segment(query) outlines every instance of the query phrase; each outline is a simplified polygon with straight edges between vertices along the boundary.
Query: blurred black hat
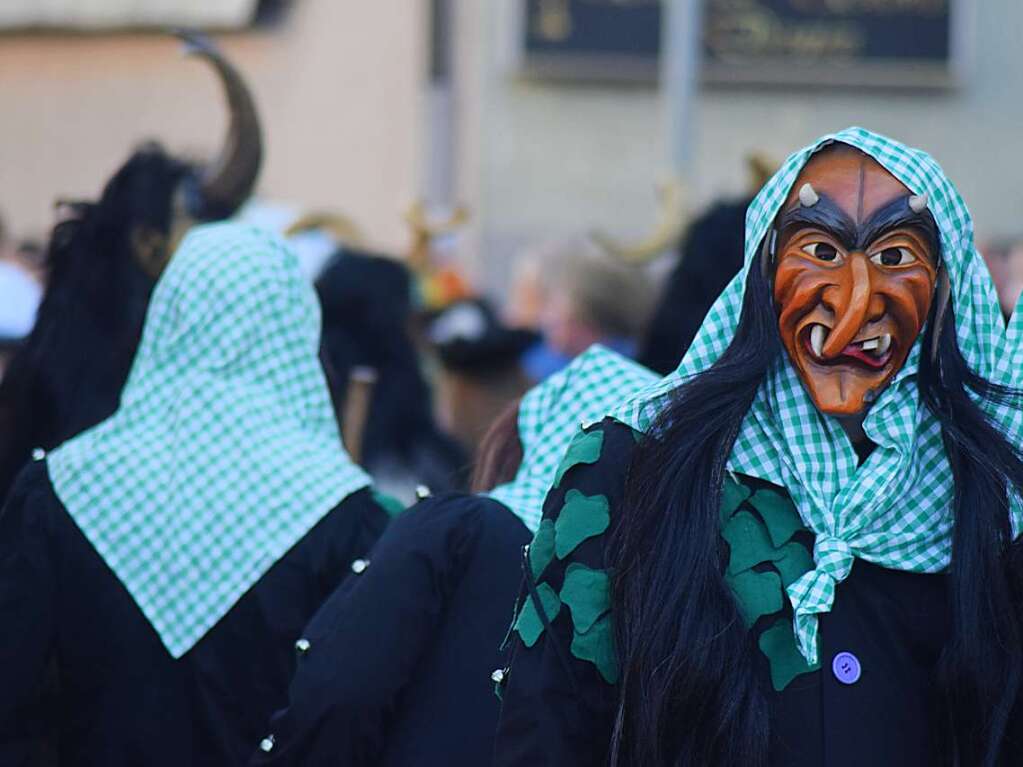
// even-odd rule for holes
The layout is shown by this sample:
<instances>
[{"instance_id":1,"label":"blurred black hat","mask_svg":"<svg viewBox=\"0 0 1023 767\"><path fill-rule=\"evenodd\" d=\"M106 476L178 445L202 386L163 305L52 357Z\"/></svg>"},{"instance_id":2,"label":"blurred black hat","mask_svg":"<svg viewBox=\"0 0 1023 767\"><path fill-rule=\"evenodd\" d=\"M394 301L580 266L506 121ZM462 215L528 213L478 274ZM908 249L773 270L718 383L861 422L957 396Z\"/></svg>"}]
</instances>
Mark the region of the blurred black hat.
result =
<instances>
[{"instance_id":1,"label":"blurred black hat","mask_svg":"<svg viewBox=\"0 0 1023 767\"><path fill-rule=\"evenodd\" d=\"M426 328L426 337L446 369L479 376L501 371L517 362L524 351L541 339L537 333L522 329L510 328L501 323L489 303L482 299L458 301L432 317Z\"/></svg>"}]
</instances>

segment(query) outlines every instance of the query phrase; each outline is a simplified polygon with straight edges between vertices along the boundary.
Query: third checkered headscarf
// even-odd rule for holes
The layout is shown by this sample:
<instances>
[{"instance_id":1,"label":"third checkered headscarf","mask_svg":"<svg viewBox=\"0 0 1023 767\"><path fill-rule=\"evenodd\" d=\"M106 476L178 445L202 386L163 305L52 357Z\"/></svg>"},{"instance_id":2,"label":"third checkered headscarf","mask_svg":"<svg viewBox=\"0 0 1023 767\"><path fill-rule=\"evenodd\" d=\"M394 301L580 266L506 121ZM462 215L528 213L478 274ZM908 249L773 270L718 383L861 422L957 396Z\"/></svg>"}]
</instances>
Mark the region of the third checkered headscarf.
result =
<instances>
[{"instance_id":1,"label":"third checkered headscarf","mask_svg":"<svg viewBox=\"0 0 1023 767\"><path fill-rule=\"evenodd\" d=\"M817 661L817 615L831 610L836 585L848 576L855 557L904 571L935 573L948 568L951 549L953 482L936 418L920 403L916 380L921 350L918 339L904 365L871 408L864 422L865 433L878 446L862 465L837 421L818 412L785 355L781 355L759 390L741 428L727 466L732 470L786 486L807 525L816 535L814 569L788 587L795 614L795 629L802 654L811 664ZM613 415L636 428L646 431L670 394L684 379L707 369L730 344L738 322L748 270L802 167L814 152L833 141L848 144L868 154L916 194L926 193L940 232L942 259L949 273L959 346L973 371L994 382L1016 388L1023 386L1023 318L1017 310L1007 329L1002 321L991 279L974 245L972 219L963 201L938 164L928 154L858 127L827 136L792 155L752 202L746 218L745 266L715 303L677 371L640 394ZM1017 446L1023 441L1023 411L984 401L987 414ZM1019 502L1013 502L1015 528L1020 529Z\"/></svg>"}]
</instances>

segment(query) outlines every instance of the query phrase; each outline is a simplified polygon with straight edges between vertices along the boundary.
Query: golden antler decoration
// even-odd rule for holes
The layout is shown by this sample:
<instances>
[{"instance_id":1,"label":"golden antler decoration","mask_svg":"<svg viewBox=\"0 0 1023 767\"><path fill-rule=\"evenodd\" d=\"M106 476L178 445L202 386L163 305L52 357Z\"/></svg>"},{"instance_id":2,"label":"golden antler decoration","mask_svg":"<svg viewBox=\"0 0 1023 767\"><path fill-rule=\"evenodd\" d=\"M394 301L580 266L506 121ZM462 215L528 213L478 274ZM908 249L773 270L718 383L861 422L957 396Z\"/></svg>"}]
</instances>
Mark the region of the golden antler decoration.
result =
<instances>
[{"instance_id":1,"label":"golden antler decoration","mask_svg":"<svg viewBox=\"0 0 1023 767\"><path fill-rule=\"evenodd\" d=\"M422 271L429 266L430 243L432 239L440 235L449 233L458 229L465 225L469 219L469 210L464 206L459 205L445 221L432 221L428 218L423 200L417 200L404 215L405 220L412 230L413 240L409 253L408 264L414 271Z\"/></svg>"},{"instance_id":2,"label":"golden antler decoration","mask_svg":"<svg viewBox=\"0 0 1023 767\"><path fill-rule=\"evenodd\" d=\"M750 194L755 195L767 183L777 170L780 164L763 152L752 152L746 156Z\"/></svg>"},{"instance_id":3,"label":"golden antler decoration","mask_svg":"<svg viewBox=\"0 0 1023 767\"><path fill-rule=\"evenodd\" d=\"M608 253L629 263L640 264L647 262L673 248L679 241L684 233L688 218L684 187L678 179L672 179L659 185L658 190L660 213L659 221L653 233L636 243L626 244L616 240L604 233L597 231L591 232L592 239Z\"/></svg>"},{"instance_id":4,"label":"golden antler decoration","mask_svg":"<svg viewBox=\"0 0 1023 767\"><path fill-rule=\"evenodd\" d=\"M362 232L352 220L342 214L319 211L303 215L286 229L284 235L288 237L312 230L322 230L328 233L339 243L355 246L360 245L364 242Z\"/></svg>"}]
</instances>

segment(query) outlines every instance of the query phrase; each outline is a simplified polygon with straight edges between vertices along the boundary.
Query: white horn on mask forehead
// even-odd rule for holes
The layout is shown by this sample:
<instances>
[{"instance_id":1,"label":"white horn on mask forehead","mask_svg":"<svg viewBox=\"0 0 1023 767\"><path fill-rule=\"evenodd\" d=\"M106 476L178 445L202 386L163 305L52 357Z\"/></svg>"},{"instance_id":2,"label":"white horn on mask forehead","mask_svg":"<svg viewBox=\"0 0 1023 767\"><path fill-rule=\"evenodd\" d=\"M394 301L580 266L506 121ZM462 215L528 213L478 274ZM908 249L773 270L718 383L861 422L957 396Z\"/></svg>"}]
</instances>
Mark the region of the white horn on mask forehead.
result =
<instances>
[{"instance_id":1,"label":"white horn on mask forehead","mask_svg":"<svg viewBox=\"0 0 1023 767\"><path fill-rule=\"evenodd\" d=\"M908 202L909 206L914 213L920 214L927 209L928 203L928 196L925 192L924 194L910 196Z\"/></svg>"},{"instance_id":2,"label":"white horn on mask forehead","mask_svg":"<svg viewBox=\"0 0 1023 767\"><path fill-rule=\"evenodd\" d=\"M819 196L810 183L806 183L799 189L799 199L802 206L807 207L812 207L819 202Z\"/></svg>"}]
</instances>

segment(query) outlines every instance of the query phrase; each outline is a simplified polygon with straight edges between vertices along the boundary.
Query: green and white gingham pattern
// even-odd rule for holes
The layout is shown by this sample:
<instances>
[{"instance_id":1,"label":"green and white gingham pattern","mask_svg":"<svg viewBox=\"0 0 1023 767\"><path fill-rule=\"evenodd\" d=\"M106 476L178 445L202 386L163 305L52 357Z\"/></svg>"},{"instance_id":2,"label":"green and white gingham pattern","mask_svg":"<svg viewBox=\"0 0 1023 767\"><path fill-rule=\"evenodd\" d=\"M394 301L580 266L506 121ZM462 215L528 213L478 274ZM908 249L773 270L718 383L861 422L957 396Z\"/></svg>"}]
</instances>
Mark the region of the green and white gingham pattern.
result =
<instances>
[{"instance_id":1,"label":"green and white gingham pattern","mask_svg":"<svg viewBox=\"0 0 1023 767\"><path fill-rule=\"evenodd\" d=\"M72 517L135 600L174 658L186 653L268 569L332 508L371 480L344 453L319 357L320 313L315 293L302 277L295 255L275 237L250 226L216 224L194 228L174 255L154 291L141 342L117 413L49 454L48 468L55 490Z\"/></svg>"},{"instance_id":2,"label":"green and white gingham pattern","mask_svg":"<svg viewBox=\"0 0 1023 767\"><path fill-rule=\"evenodd\" d=\"M531 532L536 532L542 516L543 501L552 484L559 463L581 425L600 418L610 410L657 380L657 376L646 368L600 345L593 345L568 366L533 388L524 396L519 407L518 422L520 440L523 448L523 458L514 480L496 488L487 494L510 508L523 522Z\"/></svg>"},{"instance_id":3,"label":"green and white gingham pattern","mask_svg":"<svg viewBox=\"0 0 1023 767\"><path fill-rule=\"evenodd\" d=\"M745 418L728 463L729 469L786 485L804 521L816 534L815 569L788 587L795 613L794 624L801 652L811 664L817 661L817 615L832 608L836 584L846 578L856 557L905 572L942 572L950 562L953 482L936 419L919 401L916 380L922 343L918 340L905 364L872 407L864 423L865 432L878 446L860 468L850 443L835 420L818 413L784 354L765 380ZM1023 319L1017 310L1007 330L1002 321L990 276L974 245L972 220L966 206L937 163L927 154L861 128L848 128L791 155L750 205L746 219L745 266L715 303L677 371L658 382L613 414L639 430L646 430L672 390L686 378L707 369L729 345L738 322L747 272L795 179L811 154L830 142L848 143L873 157L916 194L926 193L941 234L942 258L950 276L958 342L973 371L995 382L1020 389L1023 384ZM1023 412L1014 406L983 405L1002 432L1018 445L1023 439ZM1020 503L1013 498L1014 525L1020 530Z\"/></svg>"}]
</instances>

